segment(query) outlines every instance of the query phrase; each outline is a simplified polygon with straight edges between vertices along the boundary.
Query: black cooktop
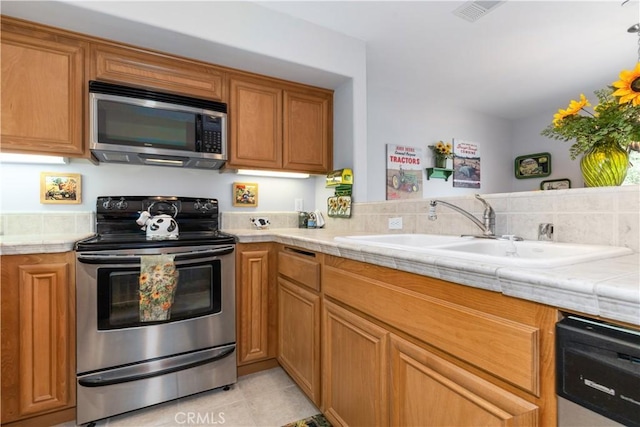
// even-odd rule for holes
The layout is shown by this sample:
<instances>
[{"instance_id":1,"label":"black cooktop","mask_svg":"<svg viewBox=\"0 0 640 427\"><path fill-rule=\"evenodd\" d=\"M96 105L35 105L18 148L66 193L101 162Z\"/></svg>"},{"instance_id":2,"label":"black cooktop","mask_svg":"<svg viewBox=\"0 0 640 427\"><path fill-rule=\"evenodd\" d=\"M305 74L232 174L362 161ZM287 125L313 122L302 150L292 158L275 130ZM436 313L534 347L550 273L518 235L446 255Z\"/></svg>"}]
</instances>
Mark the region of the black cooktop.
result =
<instances>
[{"instance_id":1,"label":"black cooktop","mask_svg":"<svg viewBox=\"0 0 640 427\"><path fill-rule=\"evenodd\" d=\"M76 243L76 250L82 251L187 246L233 244L237 241L234 236L219 231L219 211L217 199L167 196L105 196L97 198L96 207L96 235ZM178 224L179 234L177 239L155 240L147 240L146 233L136 221L142 211L147 211L152 215L167 214L173 216Z\"/></svg>"}]
</instances>

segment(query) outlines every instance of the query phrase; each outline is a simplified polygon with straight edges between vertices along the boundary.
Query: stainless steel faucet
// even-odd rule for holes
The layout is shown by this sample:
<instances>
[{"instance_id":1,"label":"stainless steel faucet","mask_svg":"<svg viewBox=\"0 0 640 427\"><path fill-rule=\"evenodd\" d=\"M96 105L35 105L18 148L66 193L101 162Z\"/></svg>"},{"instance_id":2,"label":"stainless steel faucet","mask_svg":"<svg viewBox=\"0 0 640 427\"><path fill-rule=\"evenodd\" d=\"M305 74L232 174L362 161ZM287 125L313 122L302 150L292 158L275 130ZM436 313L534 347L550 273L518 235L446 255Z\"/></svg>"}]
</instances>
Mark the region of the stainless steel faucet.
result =
<instances>
[{"instance_id":1,"label":"stainless steel faucet","mask_svg":"<svg viewBox=\"0 0 640 427\"><path fill-rule=\"evenodd\" d=\"M469 219L481 229L484 237L495 237L495 211L478 193L474 196L483 203L484 207L483 218L482 222L472 214L459 207L444 201L438 200L431 200L430 203L429 215L428 216L429 220L437 220L436 209L436 204L442 204L460 213Z\"/></svg>"}]
</instances>

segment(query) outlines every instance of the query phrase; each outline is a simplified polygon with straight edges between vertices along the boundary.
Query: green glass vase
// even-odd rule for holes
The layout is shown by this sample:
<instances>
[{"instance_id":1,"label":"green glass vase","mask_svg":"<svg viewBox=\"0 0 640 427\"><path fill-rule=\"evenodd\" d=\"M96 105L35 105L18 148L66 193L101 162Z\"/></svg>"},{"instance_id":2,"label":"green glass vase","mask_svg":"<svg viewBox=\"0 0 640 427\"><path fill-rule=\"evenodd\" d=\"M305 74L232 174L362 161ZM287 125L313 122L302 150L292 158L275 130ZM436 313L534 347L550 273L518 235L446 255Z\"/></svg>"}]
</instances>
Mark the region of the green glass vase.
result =
<instances>
[{"instance_id":1,"label":"green glass vase","mask_svg":"<svg viewBox=\"0 0 640 427\"><path fill-rule=\"evenodd\" d=\"M580 167L585 183L587 187L619 186L624 180L626 176L629 163L629 155L615 140L611 139L591 148L589 151L584 154L580 162Z\"/></svg>"}]
</instances>

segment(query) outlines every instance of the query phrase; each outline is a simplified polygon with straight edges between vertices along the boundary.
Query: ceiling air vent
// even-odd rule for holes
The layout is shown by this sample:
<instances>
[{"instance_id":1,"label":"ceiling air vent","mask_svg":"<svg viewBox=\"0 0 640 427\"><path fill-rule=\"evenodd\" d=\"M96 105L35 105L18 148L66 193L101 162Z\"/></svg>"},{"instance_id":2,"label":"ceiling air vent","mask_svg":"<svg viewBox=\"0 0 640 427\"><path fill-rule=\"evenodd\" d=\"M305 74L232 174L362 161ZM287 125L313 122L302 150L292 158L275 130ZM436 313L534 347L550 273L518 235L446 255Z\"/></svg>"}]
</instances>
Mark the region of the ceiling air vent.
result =
<instances>
[{"instance_id":1,"label":"ceiling air vent","mask_svg":"<svg viewBox=\"0 0 640 427\"><path fill-rule=\"evenodd\" d=\"M453 11L453 14L473 23L480 18L496 8L506 1L469 1Z\"/></svg>"}]
</instances>

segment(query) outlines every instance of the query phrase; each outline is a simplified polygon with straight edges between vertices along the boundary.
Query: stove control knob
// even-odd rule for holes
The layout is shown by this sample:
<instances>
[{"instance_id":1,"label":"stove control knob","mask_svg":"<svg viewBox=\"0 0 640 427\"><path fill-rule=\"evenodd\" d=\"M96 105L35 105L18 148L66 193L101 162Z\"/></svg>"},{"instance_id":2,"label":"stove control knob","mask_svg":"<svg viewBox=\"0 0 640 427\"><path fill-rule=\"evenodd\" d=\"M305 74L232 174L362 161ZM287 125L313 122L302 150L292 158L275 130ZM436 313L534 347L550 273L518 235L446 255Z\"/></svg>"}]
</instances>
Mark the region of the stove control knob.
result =
<instances>
[{"instance_id":1,"label":"stove control knob","mask_svg":"<svg viewBox=\"0 0 640 427\"><path fill-rule=\"evenodd\" d=\"M115 204L117 209L124 210L128 207L128 203L126 202L124 197L121 197L119 201Z\"/></svg>"},{"instance_id":2,"label":"stove control knob","mask_svg":"<svg viewBox=\"0 0 640 427\"><path fill-rule=\"evenodd\" d=\"M214 208L214 205L212 203L208 202L204 204L204 210L206 211L210 210Z\"/></svg>"},{"instance_id":3,"label":"stove control knob","mask_svg":"<svg viewBox=\"0 0 640 427\"><path fill-rule=\"evenodd\" d=\"M114 208L115 202L112 201L111 197L110 197L105 201L104 201L102 205L104 209L109 210Z\"/></svg>"},{"instance_id":4,"label":"stove control knob","mask_svg":"<svg viewBox=\"0 0 640 427\"><path fill-rule=\"evenodd\" d=\"M200 199L197 199L194 203L193 207L195 210L199 210L204 209L204 205L200 202Z\"/></svg>"}]
</instances>

